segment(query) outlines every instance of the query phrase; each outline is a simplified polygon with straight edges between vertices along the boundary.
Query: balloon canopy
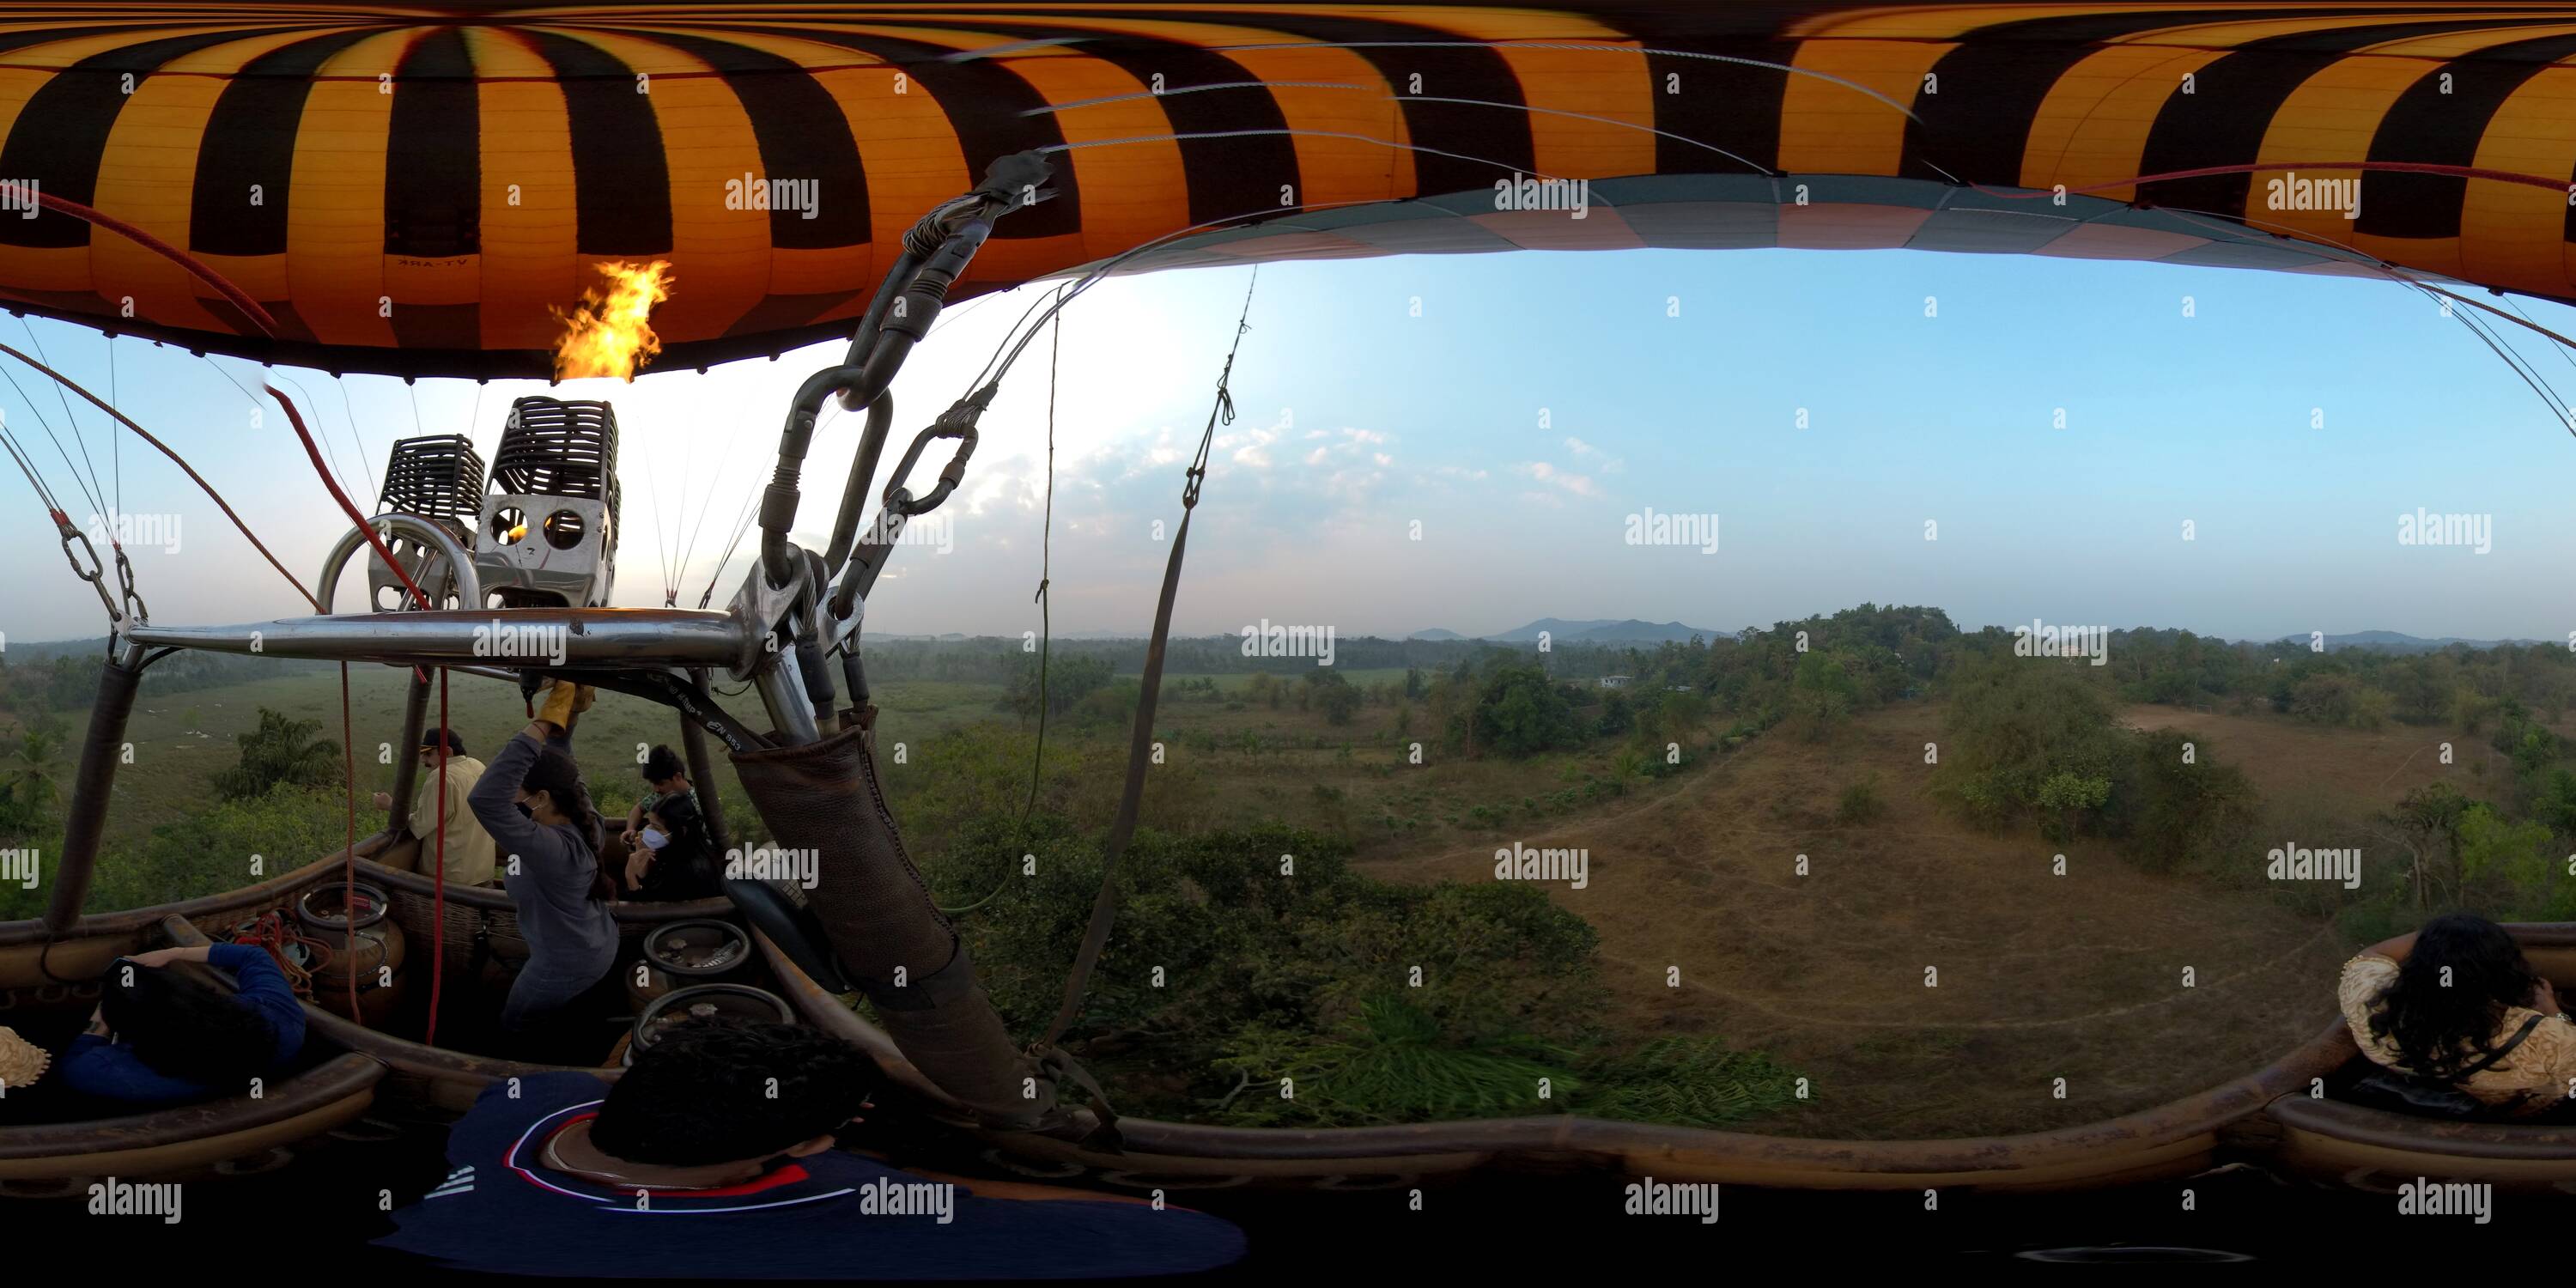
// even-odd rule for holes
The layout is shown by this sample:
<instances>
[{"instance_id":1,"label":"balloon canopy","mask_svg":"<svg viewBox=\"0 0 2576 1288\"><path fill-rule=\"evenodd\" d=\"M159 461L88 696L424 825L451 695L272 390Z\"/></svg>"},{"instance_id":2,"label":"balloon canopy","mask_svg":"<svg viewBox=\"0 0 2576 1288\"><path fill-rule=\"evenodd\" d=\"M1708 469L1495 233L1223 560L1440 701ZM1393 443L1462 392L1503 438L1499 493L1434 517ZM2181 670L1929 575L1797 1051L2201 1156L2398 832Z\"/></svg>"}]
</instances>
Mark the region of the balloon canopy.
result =
<instances>
[{"instance_id":1,"label":"balloon canopy","mask_svg":"<svg viewBox=\"0 0 2576 1288\"><path fill-rule=\"evenodd\" d=\"M341 370L444 376L546 376L562 321L608 261L667 261L671 295L652 312L665 367L719 363L847 333L916 217L976 184L995 157L1037 148L1055 165L1055 198L1003 218L956 295L995 290L1156 244L1121 269L1388 253L1640 247L1924 248L2373 274L2382 264L2553 298L2573 297L2576 160L2576 6L2053 4L1612 3L1549 9L1390 4L304 6L63 4L0 13L0 297L22 309L202 349ZM200 258L275 317L267 339L211 287L132 239L27 201L28 186L112 215Z\"/></svg>"}]
</instances>

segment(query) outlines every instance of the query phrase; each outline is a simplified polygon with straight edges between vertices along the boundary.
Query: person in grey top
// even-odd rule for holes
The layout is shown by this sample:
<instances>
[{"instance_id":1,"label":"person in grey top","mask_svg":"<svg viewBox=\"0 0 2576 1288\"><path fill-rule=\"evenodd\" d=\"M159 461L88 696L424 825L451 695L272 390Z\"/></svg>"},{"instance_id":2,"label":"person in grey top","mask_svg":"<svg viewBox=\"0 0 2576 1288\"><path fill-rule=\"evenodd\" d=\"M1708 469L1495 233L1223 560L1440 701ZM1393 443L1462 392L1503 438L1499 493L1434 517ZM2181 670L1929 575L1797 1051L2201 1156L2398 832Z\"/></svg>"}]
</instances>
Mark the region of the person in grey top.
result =
<instances>
[{"instance_id":1,"label":"person in grey top","mask_svg":"<svg viewBox=\"0 0 2576 1288\"><path fill-rule=\"evenodd\" d=\"M542 717L532 723L494 756L469 797L473 813L495 840L506 887L530 954L503 1006L502 1025L510 1034L537 1041L613 968L620 938L609 906L616 889L598 859L605 837L570 754L569 732Z\"/></svg>"}]
</instances>

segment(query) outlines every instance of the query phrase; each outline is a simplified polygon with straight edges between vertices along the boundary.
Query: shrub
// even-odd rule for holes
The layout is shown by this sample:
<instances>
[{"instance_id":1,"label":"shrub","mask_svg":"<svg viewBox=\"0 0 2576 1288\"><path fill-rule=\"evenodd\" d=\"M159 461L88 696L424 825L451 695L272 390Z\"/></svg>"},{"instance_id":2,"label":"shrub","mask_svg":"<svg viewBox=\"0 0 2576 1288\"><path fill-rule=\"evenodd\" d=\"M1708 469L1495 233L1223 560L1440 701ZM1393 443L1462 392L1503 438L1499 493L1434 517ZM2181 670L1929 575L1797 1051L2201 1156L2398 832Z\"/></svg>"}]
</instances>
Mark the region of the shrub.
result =
<instances>
[{"instance_id":1,"label":"shrub","mask_svg":"<svg viewBox=\"0 0 2576 1288\"><path fill-rule=\"evenodd\" d=\"M1835 815L1836 823L1844 825L1864 824L1876 820L1884 813L1884 803L1877 793L1875 776L1849 784L1842 792Z\"/></svg>"}]
</instances>

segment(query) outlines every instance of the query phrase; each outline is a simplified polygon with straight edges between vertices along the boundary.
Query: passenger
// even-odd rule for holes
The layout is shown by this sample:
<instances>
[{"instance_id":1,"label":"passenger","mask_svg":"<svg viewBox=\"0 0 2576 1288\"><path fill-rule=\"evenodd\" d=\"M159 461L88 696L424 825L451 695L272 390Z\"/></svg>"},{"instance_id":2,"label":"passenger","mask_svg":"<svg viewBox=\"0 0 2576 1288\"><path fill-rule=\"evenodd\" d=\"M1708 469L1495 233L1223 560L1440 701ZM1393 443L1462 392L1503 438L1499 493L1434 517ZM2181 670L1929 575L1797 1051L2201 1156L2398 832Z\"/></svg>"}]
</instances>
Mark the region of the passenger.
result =
<instances>
[{"instance_id":1,"label":"passenger","mask_svg":"<svg viewBox=\"0 0 2576 1288\"><path fill-rule=\"evenodd\" d=\"M424 873L436 871L440 800L437 778L439 750L444 739L446 762L444 871L449 884L486 887L494 883L496 855L494 840L472 814L468 801L485 770L484 762L469 757L461 739L451 730L430 729L422 737L417 756L425 777L416 781L409 812L408 829L423 844L418 869ZM376 792L373 797L377 810L391 810L394 801L390 793Z\"/></svg>"},{"instance_id":2,"label":"passenger","mask_svg":"<svg viewBox=\"0 0 2576 1288\"><path fill-rule=\"evenodd\" d=\"M2421 930L2371 946L2345 964L2339 987L2340 1004L2355 1042L2373 1062L2401 1074L2453 1085L2488 1106L2514 1115L2535 1115L2560 1109L2576 1076L2576 1026L2562 1010L2551 984L2537 975L2510 934L2497 923L2472 914L2456 913L2433 918Z\"/></svg>"},{"instance_id":3,"label":"passenger","mask_svg":"<svg viewBox=\"0 0 2576 1288\"><path fill-rule=\"evenodd\" d=\"M856 1121L877 1071L857 1047L808 1029L719 1019L682 1025L642 1052L613 1086L585 1073L550 1073L490 1086L448 1136L450 1174L419 1203L393 1213L398 1232L378 1242L475 1272L621 1277L885 1279L1118 1278L1208 1270L1237 1260L1245 1241L1230 1222L1185 1209L1078 1190L905 1171L835 1148L835 1132Z\"/></svg>"},{"instance_id":4,"label":"passenger","mask_svg":"<svg viewBox=\"0 0 2576 1288\"><path fill-rule=\"evenodd\" d=\"M500 870L530 954L504 1002L500 1021L523 1057L534 1059L582 1059L599 1054L584 1049L590 1017L587 1000L613 967L620 939L609 905L617 890L604 860L605 833L570 754L569 723L590 698L589 687L555 684L537 718L497 754L468 798L471 808L502 852Z\"/></svg>"},{"instance_id":5,"label":"passenger","mask_svg":"<svg viewBox=\"0 0 2576 1288\"><path fill-rule=\"evenodd\" d=\"M628 853L626 888L637 901L671 901L712 897L721 893L714 842L680 758L666 746L655 746L649 753L641 771L653 794L638 801L627 817L624 837Z\"/></svg>"},{"instance_id":6,"label":"passenger","mask_svg":"<svg viewBox=\"0 0 2576 1288\"><path fill-rule=\"evenodd\" d=\"M221 945L166 948L117 959L102 978L102 996L88 1031L74 1038L54 1074L68 1091L139 1107L164 1107L250 1093L253 1079L276 1075L300 1052L307 1022L291 985L267 950L249 945ZM229 994L188 974L165 968L178 961L207 963L235 974L239 990Z\"/></svg>"}]
</instances>

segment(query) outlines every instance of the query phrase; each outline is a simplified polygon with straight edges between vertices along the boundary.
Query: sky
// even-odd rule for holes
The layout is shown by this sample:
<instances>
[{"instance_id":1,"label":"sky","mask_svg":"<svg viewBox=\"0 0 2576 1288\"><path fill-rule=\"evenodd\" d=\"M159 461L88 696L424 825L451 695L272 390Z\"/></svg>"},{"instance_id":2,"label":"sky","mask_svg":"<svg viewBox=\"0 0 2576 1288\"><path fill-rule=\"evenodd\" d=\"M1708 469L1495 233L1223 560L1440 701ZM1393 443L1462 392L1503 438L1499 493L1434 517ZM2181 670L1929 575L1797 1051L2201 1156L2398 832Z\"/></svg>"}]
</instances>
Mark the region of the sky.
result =
<instances>
[{"instance_id":1,"label":"sky","mask_svg":"<svg viewBox=\"0 0 2576 1288\"><path fill-rule=\"evenodd\" d=\"M1175 630L1228 635L1258 622L1332 626L1341 636L1504 632L1538 617L1672 620L1725 632L1869 602L1940 606L1960 623L2181 627L2235 639L2387 629L2428 637L2576 639L2576 507L2566 503L2576 443L2548 406L2458 321L2394 282L2154 264L1902 251L1728 250L1417 256L1264 265L1191 539ZM1248 270L1213 267L1109 278L1066 310L1053 385L1051 596L1054 630L1141 633L1149 624L1183 480L1247 287ZM767 477L790 392L839 345L715 368L563 383L555 396L611 399L619 411L624 502L616 604L692 607L713 578L719 608L746 575L757 532L718 568L737 516ZM158 625L257 622L309 610L177 470L83 405L72 415L23 367L0 410L78 524L102 508L128 514L137 587ZM1050 339L1041 334L1010 372L938 544L902 547L869 603L869 632L1015 635L1034 629L1049 483ZM301 579L348 529L280 415L254 416L257 365L113 340L117 403L194 463ZM541 382L419 381L279 368L299 385L353 497L368 510L395 438L464 430L489 460L511 398L547 391ZM1 461L0 626L8 642L97 637L107 625L96 597L73 577L27 481ZM898 411L885 465L971 382L1040 286L954 306L894 386ZM808 457L797 539L822 546L863 418L832 414ZM71 324L29 319L55 363L107 397L110 341ZM2486 548L2401 541L2417 510L2465 517ZM2576 394L2576 358L2508 327L2545 379ZM2576 335L2576 309L2522 301L2540 324ZM1687 516L1680 542L1653 544L1652 515ZM353 567L339 598L352 611L366 592Z\"/></svg>"}]
</instances>

